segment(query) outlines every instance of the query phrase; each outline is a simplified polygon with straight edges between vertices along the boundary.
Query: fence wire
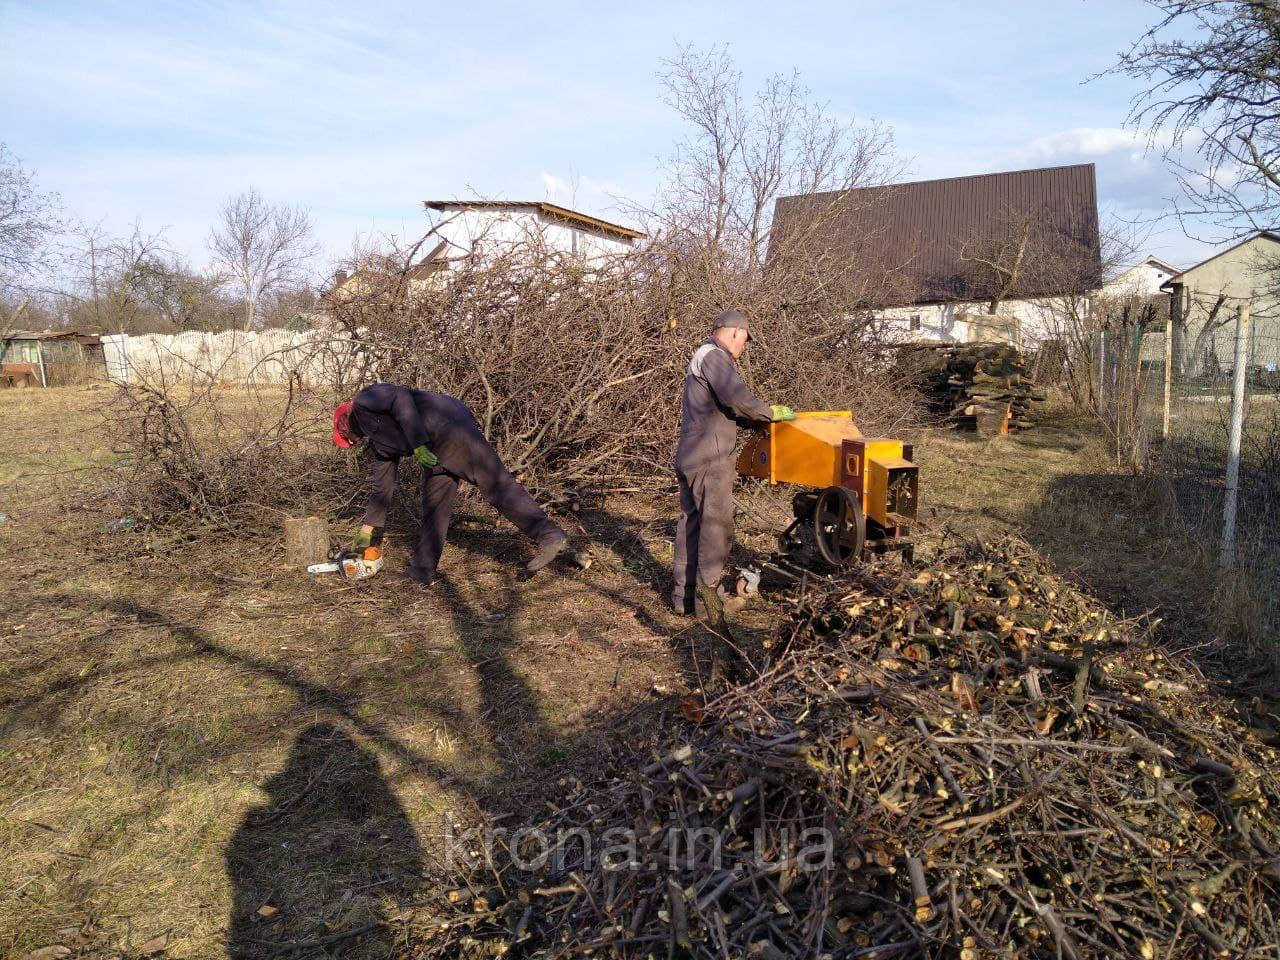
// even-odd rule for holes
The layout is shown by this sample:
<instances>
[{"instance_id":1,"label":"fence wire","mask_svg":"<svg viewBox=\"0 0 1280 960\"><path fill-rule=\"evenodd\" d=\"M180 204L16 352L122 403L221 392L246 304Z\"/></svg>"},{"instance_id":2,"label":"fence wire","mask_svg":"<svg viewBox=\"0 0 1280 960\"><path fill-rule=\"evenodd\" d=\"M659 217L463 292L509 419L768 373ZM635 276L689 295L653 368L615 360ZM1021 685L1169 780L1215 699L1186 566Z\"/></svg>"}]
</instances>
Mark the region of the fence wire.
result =
<instances>
[{"instance_id":1,"label":"fence wire","mask_svg":"<svg viewBox=\"0 0 1280 960\"><path fill-rule=\"evenodd\" d=\"M1222 591L1236 629L1280 652L1280 460L1280 337L1274 324L1250 319L1225 323L1209 337L1179 337L1168 325L1156 330L1095 332L1090 342L1094 400L1102 417L1114 432L1117 448L1128 451L1136 466L1170 481L1180 521L1219 561L1223 571ZM1241 335L1240 354L1243 358L1243 402L1239 411L1240 441L1234 512L1223 510L1227 506L1238 331Z\"/></svg>"}]
</instances>

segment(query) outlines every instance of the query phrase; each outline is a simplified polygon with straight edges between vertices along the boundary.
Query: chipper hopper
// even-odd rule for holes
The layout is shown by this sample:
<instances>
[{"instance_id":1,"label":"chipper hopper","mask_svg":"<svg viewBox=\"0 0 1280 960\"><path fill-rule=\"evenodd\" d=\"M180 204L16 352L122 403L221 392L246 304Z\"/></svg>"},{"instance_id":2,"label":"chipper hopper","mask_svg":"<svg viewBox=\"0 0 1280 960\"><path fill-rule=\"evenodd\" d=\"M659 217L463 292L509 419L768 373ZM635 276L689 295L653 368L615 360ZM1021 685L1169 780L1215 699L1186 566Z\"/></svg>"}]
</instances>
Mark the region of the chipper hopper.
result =
<instances>
[{"instance_id":1,"label":"chipper hopper","mask_svg":"<svg viewBox=\"0 0 1280 960\"><path fill-rule=\"evenodd\" d=\"M918 468L911 462L912 445L891 439L864 437L853 421L851 411L798 412L794 421L773 423L751 437L737 461L738 474L803 487L793 498L794 522L778 537L781 554L807 567L817 561L839 568L862 557L865 553L899 549L909 555L912 548L909 526L918 515Z\"/></svg>"}]
</instances>

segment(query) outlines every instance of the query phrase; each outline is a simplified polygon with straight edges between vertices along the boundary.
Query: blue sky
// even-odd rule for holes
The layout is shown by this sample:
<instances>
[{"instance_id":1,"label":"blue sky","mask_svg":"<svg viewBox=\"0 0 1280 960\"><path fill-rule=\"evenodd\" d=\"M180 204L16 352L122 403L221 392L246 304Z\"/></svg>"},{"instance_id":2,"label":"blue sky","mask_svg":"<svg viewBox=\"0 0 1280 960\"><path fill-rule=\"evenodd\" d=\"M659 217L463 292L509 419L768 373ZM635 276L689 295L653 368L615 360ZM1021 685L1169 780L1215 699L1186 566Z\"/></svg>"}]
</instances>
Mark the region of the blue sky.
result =
<instances>
[{"instance_id":1,"label":"blue sky","mask_svg":"<svg viewBox=\"0 0 1280 960\"><path fill-rule=\"evenodd\" d=\"M726 43L751 84L770 73L797 68L814 95L842 115L879 120L891 126L913 179L1086 161L1098 163L1100 206L1126 217L1150 216L1176 188L1156 155L1145 154L1145 140L1122 128L1134 83L1111 75L1085 84L1144 30L1154 11L1140 0L788 3L475 3L93 3L0 1L0 137L77 216L120 231L137 219L147 230L166 228L171 245L203 263L208 227L224 199L252 185L269 198L309 207L319 239L333 257L348 251L357 233L413 233L426 223L419 202L427 198L480 195L552 200L616 218L615 196L648 199L658 183L660 163L682 131L678 120L662 102L655 72L680 44ZM1173 225L1155 231L1149 251L1186 266L1210 249Z\"/></svg>"}]
</instances>

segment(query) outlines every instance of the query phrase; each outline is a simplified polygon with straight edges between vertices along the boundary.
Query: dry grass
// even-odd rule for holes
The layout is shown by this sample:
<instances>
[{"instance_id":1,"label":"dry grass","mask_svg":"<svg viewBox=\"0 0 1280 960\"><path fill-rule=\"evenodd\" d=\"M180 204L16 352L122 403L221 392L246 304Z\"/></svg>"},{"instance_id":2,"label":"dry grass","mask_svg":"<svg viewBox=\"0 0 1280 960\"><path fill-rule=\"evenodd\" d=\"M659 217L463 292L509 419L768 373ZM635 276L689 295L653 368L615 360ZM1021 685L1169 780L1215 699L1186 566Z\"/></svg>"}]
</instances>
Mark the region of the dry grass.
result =
<instances>
[{"instance_id":1,"label":"dry grass","mask_svg":"<svg viewBox=\"0 0 1280 960\"><path fill-rule=\"evenodd\" d=\"M515 573L528 548L485 511L465 504L442 567L445 578L432 592L405 589L390 576L405 559L406 516L391 530L390 570L364 586L309 580L278 568L280 544L268 538L213 546L146 533L108 534L102 470L113 463L97 414L109 392L69 388L0 395L0 541L7 558L0 613L0 804L0 953L18 956L53 943L136 953L147 939L165 934L174 957L254 954L253 933L304 939L360 927L396 911L434 871L445 813L509 810L564 767L578 767L635 724L672 705L652 688L679 693L695 681L687 646L694 631L665 612L659 591L670 559L673 502L663 490L617 495L561 518L592 544L597 562L584 574L561 568L523 582ZM1132 609L1166 603L1192 627L1199 623L1177 598L1196 576L1178 571L1178 544L1159 529L1158 497L1109 470L1103 441L1072 422L1050 416L1045 427L1017 438L985 442L931 430L916 438L924 501L942 521L977 532L1018 530L1058 563ZM779 491L747 491L741 525L742 551L767 551L788 510ZM375 936L343 943L347 957L378 956L389 947ZM774 609L765 601L745 617L746 633L767 633ZM264 903L281 911L269 921L253 919Z\"/></svg>"},{"instance_id":2,"label":"dry grass","mask_svg":"<svg viewBox=\"0 0 1280 960\"><path fill-rule=\"evenodd\" d=\"M5 719L0 738L0 807L7 817L0 853L0 953L18 955L53 942L91 942L123 949L168 930L171 956L207 956L221 951L238 885L228 875L223 853L265 798L260 787L285 768L299 733L318 721L333 722L381 764L380 776L417 832L426 859L438 848L442 813L497 803L533 769L591 748L574 721L587 710L648 695L654 683L676 690L685 683L678 622L666 615L647 582L663 559L661 537L626 516L587 519L618 531L615 548L600 544L589 581L549 573L521 583L514 572L528 550L485 514L465 514L445 559L439 591L406 591L387 575L357 589L331 580L315 582L278 569L278 542L172 545L163 535L103 533L111 516L93 490L93 472L36 477L46 463L60 470L110 462L95 412L105 394L53 390L0 395L6 522L0 525L6 555L0 694ZM335 907L308 877L316 862L303 860L297 875L277 874L260 896L295 904L283 921L308 934ZM376 887L347 909L376 915L385 909ZM325 843L341 847L347 823L340 818ZM404 559L403 540L393 532L392 568ZM88 931L80 940L68 940L71 926Z\"/></svg>"}]
</instances>

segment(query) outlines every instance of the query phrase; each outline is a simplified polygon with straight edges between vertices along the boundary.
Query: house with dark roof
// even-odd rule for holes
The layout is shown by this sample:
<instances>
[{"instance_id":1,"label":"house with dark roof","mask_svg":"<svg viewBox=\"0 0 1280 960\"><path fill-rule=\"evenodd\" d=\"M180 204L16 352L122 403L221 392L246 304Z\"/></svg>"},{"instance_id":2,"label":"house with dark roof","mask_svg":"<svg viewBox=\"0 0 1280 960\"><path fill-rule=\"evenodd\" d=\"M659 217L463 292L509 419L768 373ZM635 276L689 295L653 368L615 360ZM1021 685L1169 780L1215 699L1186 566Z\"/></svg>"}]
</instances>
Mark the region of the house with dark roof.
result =
<instances>
[{"instance_id":1,"label":"house with dark roof","mask_svg":"<svg viewBox=\"0 0 1280 960\"><path fill-rule=\"evenodd\" d=\"M865 266L886 278L884 301L874 305L906 338L962 341L976 339L1039 340L1051 335L1054 298L1087 296L1101 285L1101 261L1094 164L1074 165L904 183L780 198L776 203L768 257L799 255Z\"/></svg>"}]
</instances>

